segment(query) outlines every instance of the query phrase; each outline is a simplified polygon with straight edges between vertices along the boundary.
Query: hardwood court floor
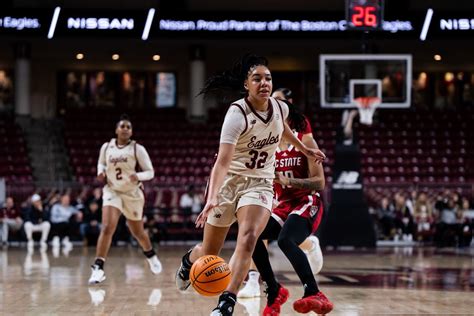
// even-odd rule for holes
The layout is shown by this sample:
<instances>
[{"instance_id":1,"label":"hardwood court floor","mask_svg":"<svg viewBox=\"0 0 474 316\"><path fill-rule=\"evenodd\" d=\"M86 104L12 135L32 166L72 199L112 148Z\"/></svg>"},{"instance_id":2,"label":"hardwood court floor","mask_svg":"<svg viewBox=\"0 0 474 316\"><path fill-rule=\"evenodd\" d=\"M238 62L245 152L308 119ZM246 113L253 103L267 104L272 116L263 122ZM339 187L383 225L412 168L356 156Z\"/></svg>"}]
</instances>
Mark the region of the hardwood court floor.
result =
<instances>
[{"instance_id":1,"label":"hardwood court floor","mask_svg":"<svg viewBox=\"0 0 474 316\"><path fill-rule=\"evenodd\" d=\"M35 248L34 253L28 253L25 248L11 247L0 251L0 315L150 315L207 316L216 304L216 298L201 297L191 289L185 294L176 291L174 283L174 274L182 254L187 250L189 246L162 246L157 249L164 268L159 276L152 275L140 251L133 247L118 247L112 249L106 265L107 281L97 286L87 286L95 249L76 246L69 254L52 252L51 247L45 254ZM336 307L330 315L360 316L365 315L411 315L415 314L446 315L474 315L474 248L459 251L454 249L440 250L429 248L380 248L376 250L356 251L324 251L324 268L317 278L321 288L334 303ZM276 247L271 246L272 259L278 279L290 289L290 299L282 308L282 315L293 315L292 302L304 293L297 277L287 260ZM234 315L248 315L245 305L252 311L250 315L260 315L266 300L262 299L245 300L238 304ZM228 261L232 251L226 248L221 255Z\"/></svg>"}]
</instances>

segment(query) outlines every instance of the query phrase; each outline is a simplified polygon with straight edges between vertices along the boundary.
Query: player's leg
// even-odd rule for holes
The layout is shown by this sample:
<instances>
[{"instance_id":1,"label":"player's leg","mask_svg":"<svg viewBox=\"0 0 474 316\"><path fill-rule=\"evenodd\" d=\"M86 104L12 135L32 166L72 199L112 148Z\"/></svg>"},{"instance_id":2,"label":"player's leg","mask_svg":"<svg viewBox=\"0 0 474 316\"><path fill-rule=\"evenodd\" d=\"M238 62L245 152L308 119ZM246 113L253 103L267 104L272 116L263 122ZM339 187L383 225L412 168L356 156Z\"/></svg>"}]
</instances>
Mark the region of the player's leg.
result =
<instances>
[{"instance_id":1,"label":"player's leg","mask_svg":"<svg viewBox=\"0 0 474 316\"><path fill-rule=\"evenodd\" d=\"M94 263L92 266L92 273L88 283L93 284L99 283L105 280L104 266L105 262L112 240L113 235L115 231L121 215L121 211L117 208L109 205L103 206L102 217L102 222L101 231L97 242L96 253L96 258Z\"/></svg>"},{"instance_id":2,"label":"player's leg","mask_svg":"<svg viewBox=\"0 0 474 316\"><path fill-rule=\"evenodd\" d=\"M302 250L298 246L311 234L312 228L312 224L310 220L295 214L291 214L288 218L283 226L278 239L278 244L281 249L292 265L300 280L304 287L304 295L302 299L298 300L294 303L294 308L297 312L306 313L313 311L319 314L325 314L332 310L332 305L329 301L319 289L311 269L308 259Z\"/></svg>"},{"instance_id":3,"label":"player's leg","mask_svg":"<svg viewBox=\"0 0 474 316\"><path fill-rule=\"evenodd\" d=\"M189 272L194 262L203 255L218 255L221 250L230 227L221 227L206 223L204 227L203 242L195 246L184 255L182 259L181 264L176 273L175 279L178 290L184 291L190 286L189 276Z\"/></svg>"},{"instance_id":4,"label":"player's leg","mask_svg":"<svg viewBox=\"0 0 474 316\"><path fill-rule=\"evenodd\" d=\"M155 250L154 250L149 237L145 231L143 225L143 220L135 220L127 219L127 223L131 233L137 240L143 250L143 252L146 257L150 267L151 273L157 274L161 273L162 269L162 265L156 254Z\"/></svg>"},{"instance_id":5,"label":"player's leg","mask_svg":"<svg viewBox=\"0 0 474 316\"><path fill-rule=\"evenodd\" d=\"M257 241L252 257L263 279L267 286L266 293L267 291L267 303L263 312L263 315L279 315L281 307L287 300L289 296L288 290L280 285L276 279L270 263L267 247L263 241L264 240L273 240L277 239L281 230L281 224L271 216L264 230Z\"/></svg>"},{"instance_id":6,"label":"player's leg","mask_svg":"<svg viewBox=\"0 0 474 316\"><path fill-rule=\"evenodd\" d=\"M247 205L240 207L237 211L237 218L239 226L236 248L233 255L233 259L230 263L232 273L232 277L230 283L224 292L219 298L218 306L214 309L211 315L232 315L236 299L236 295L249 269L253 252L257 241L267 224L270 214L269 208L258 205Z\"/></svg>"}]
</instances>

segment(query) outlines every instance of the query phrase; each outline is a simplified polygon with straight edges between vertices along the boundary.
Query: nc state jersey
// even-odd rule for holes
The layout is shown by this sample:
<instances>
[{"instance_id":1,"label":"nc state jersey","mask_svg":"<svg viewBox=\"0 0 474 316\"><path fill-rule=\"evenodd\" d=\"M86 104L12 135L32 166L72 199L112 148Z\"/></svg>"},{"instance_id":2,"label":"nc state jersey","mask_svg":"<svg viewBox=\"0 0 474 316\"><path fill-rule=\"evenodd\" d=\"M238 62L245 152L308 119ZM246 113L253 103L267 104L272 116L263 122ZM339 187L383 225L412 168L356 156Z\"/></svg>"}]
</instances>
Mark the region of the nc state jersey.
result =
<instances>
[{"instance_id":1,"label":"nc state jersey","mask_svg":"<svg viewBox=\"0 0 474 316\"><path fill-rule=\"evenodd\" d=\"M307 157L303 153L299 151L292 145L286 150L277 150L276 155L276 167L274 171L284 173L282 174L289 178L309 178L308 163ZM275 197L279 202L291 200L303 197L314 193L310 190L306 189L293 188L289 186L282 187L282 185L275 182L274 185ZM298 139L302 139L303 135L302 133L295 133Z\"/></svg>"}]
</instances>

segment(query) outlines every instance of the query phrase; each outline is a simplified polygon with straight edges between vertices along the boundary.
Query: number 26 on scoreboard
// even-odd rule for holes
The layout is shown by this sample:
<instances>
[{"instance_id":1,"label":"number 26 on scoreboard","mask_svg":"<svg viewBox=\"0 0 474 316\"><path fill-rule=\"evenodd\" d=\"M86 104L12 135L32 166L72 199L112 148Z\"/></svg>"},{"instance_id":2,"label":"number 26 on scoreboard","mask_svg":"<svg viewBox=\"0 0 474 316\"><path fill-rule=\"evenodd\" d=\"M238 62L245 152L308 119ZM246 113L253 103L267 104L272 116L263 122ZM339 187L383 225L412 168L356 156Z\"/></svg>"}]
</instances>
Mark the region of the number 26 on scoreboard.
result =
<instances>
[{"instance_id":1,"label":"number 26 on scoreboard","mask_svg":"<svg viewBox=\"0 0 474 316\"><path fill-rule=\"evenodd\" d=\"M365 30L372 30L380 28L382 24L383 16L383 0L347 0L346 5L346 17L349 29L358 30L356 29Z\"/></svg>"}]
</instances>

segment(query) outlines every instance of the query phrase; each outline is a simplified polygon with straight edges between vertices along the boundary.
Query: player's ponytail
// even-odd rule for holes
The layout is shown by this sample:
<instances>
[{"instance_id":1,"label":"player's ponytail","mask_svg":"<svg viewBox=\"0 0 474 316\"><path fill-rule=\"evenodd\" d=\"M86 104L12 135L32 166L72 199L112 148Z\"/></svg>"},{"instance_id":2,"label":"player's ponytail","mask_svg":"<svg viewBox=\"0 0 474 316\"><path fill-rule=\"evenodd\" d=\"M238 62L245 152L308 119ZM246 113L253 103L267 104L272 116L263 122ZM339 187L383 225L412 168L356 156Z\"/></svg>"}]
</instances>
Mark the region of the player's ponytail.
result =
<instances>
[{"instance_id":1,"label":"player's ponytail","mask_svg":"<svg viewBox=\"0 0 474 316\"><path fill-rule=\"evenodd\" d=\"M218 94L222 92L239 92L243 94L247 93L244 89L243 85L250 71L251 71L257 66L261 65L266 66L268 65L268 61L265 57L259 56L253 54L247 53L234 63L232 68L223 72L223 73L212 76L207 79L204 86L198 95L202 94L206 97L212 94Z\"/></svg>"},{"instance_id":2,"label":"player's ponytail","mask_svg":"<svg viewBox=\"0 0 474 316\"><path fill-rule=\"evenodd\" d=\"M282 100L282 102L285 102L288 106L289 110L288 119L288 124L290 128L297 131L298 132L304 131L306 129L307 125L307 121L304 115L298 111L298 110L295 105L286 100Z\"/></svg>"}]
</instances>

